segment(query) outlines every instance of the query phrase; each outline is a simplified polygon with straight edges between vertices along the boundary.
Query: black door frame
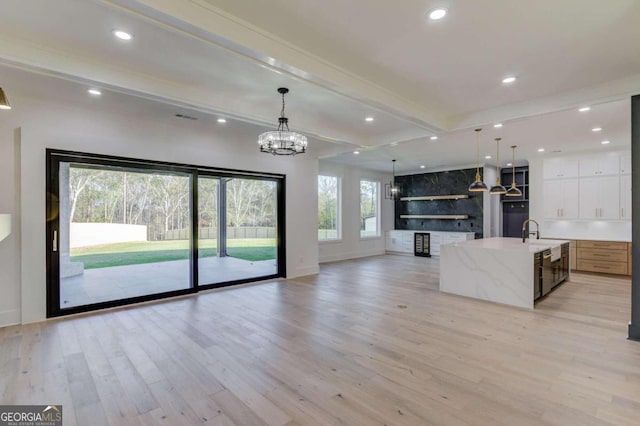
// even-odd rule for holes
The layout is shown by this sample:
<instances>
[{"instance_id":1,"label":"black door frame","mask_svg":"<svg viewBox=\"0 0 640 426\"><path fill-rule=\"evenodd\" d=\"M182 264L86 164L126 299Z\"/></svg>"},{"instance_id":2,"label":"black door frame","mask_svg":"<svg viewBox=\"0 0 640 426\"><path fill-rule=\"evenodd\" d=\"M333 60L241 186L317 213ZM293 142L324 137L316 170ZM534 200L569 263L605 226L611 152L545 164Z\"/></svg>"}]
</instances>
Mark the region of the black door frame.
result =
<instances>
[{"instance_id":1,"label":"black door frame","mask_svg":"<svg viewBox=\"0 0 640 426\"><path fill-rule=\"evenodd\" d=\"M207 167L165 162L51 149L46 149L46 190L47 194L46 207L46 281L47 318L54 317L108 308L197 293L199 291L276 278L286 278L286 239L285 228L286 220L285 211L286 175L280 174L255 172L232 169ZM60 279L58 242L59 238L59 169L62 162L71 163L80 163L89 166L109 167L115 170L145 170L161 173L172 173L188 175L190 179L189 195L191 212L190 259L190 288L66 308L60 308ZM202 285L198 284L198 176L223 177L269 180L276 182L277 194L276 242L277 246L277 274Z\"/></svg>"}]
</instances>

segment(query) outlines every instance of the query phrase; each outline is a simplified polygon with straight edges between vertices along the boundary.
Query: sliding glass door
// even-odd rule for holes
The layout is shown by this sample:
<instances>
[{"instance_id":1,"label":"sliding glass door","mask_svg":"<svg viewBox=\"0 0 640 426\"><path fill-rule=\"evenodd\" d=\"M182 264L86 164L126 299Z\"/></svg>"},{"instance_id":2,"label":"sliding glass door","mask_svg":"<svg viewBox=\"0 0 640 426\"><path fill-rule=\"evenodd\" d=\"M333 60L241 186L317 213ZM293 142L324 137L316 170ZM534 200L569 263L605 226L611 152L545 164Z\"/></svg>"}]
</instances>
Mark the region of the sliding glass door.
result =
<instances>
[{"instance_id":1,"label":"sliding glass door","mask_svg":"<svg viewBox=\"0 0 640 426\"><path fill-rule=\"evenodd\" d=\"M198 246L199 258L198 279L199 285L206 285L273 275L278 273L277 251L278 219L277 181L257 178L238 178L198 176L199 218L199 237Z\"/></svg>"},{"instance_id":2,"label":"sliding glass door","mask_svg":"<svg viewBox=\"0 0 640 426\"><path fill-rule=\"evenodd\" d=\"M195 292L201 289L284 275L283 236L280 230L282 215L278 214L283 205L283 178L270 176L244 176L237 172L204 169L189 166L61 152L48 152L48 186L49 200L47 208L48 278L48 315L53 316Z\"/></svg>"}]
</instances>

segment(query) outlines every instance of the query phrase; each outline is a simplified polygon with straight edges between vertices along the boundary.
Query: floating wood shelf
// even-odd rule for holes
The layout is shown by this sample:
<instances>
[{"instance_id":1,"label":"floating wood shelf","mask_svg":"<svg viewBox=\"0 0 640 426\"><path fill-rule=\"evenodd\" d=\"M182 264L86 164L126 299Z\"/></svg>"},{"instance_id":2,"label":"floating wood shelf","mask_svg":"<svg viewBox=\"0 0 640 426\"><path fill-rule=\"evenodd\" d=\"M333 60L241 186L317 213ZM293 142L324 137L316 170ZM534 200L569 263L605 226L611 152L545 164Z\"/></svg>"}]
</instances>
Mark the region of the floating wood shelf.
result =
<instances>
[{"instance_id":1,"label":"floating wood shelf","mask_svg":"<svg viewBox=\"0 0 640 426\"><path fill-rule=\"evenodd\" d=\"M400 215L401 220L402 219L449 219L453 220L460 219L467 219L470 217L467 215Z\"/></svg>"},{"instance_id":2,"label":"floating wood shelf","mask_svg":"<svg viewBox=\"0 0 640 426\"><path fill-rule=\"evenodd\" d=\"M421 201L444 200L452 200L467 199L470 197L466 194L460 194L458 195L439 195L427 196L405 197L401 197L400 200L403 201Z\"/></svg>"}]
</instances>

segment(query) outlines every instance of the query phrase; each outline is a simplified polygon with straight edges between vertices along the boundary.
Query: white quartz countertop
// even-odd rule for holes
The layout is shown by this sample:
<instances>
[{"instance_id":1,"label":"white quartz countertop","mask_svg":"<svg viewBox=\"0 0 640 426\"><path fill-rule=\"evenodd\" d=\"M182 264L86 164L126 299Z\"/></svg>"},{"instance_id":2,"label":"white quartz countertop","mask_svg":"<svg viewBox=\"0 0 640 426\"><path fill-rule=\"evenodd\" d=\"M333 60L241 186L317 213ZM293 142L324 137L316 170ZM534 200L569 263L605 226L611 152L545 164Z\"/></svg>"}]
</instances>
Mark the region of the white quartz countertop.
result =
<instances>
[{"instance_id":1,"label":"white quartz countertop","mask_svg":"<svg viewBox=\"0 0 640 426\"><path fill-rule=\"evenodd\" d=\"M514 252L514 251L536 253L545 250L560 246L565 243L569 243L569 240L531 239L527 239L524 244L520 238L497 238L490 238L471 240L448 244L454 246L461 246L467 248L478 248Z\"/></svg>"}]
</instances>

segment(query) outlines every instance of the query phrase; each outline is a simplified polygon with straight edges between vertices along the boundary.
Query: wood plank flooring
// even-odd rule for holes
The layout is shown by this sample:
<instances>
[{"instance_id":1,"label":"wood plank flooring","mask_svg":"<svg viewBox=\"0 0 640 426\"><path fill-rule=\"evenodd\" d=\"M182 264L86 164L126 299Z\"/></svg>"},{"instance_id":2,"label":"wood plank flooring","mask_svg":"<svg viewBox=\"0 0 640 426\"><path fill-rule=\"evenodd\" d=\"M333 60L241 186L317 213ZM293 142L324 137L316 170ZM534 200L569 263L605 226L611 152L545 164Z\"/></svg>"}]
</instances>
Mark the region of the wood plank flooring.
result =
<instances>
[{"instance_id":1,"label":"wood plank flooring","mask_svg":"<svg viewBox=\"0 0 640 426\"><path fill-rule=\"evenodd\" d=\"M438 260L398 256L381 256L322 265L320 275L232 288L188 298L34 324L0 329L0 400L2 404L63 404L65 425L398 425L637 425L640 418L640 343L625 340L630 308L630 278L576 274L530 311L438 293Z\"/></svg>"}]
</instances>

